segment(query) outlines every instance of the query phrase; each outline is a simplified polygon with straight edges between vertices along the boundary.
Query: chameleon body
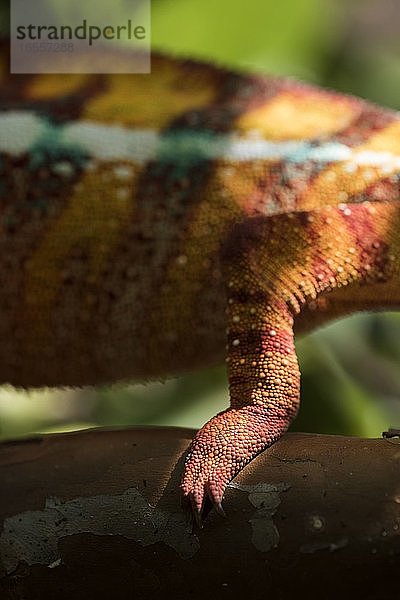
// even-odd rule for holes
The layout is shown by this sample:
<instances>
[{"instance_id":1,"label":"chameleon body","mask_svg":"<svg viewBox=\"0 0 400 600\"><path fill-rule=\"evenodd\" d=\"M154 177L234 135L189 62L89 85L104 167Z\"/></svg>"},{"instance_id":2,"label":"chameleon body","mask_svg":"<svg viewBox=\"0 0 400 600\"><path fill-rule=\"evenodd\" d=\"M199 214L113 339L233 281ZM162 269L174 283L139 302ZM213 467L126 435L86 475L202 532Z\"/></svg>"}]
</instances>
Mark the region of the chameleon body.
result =
<instances>
[{"instance_id":1,"label":"chameleon body","mask_svg":"<svg viewBox=\"0 0 400 600\"><path fill-rule=\"evenodd\" d=\"M7 52L3 48L0 67L0 380L18 386L78 386L125 380L159 378L227 360L231 407L211 419L195 436L187 456L181 487L198 514L207 494L219 509L226 485L244 465L281 436L298 410L300 377L294 345L294 332L307 330L340 315L361 310L400 306L400 115L358 99L289 80L235 72L195 62L154 55L151 75L8 75Z\"/></svg>"}]
</instances>

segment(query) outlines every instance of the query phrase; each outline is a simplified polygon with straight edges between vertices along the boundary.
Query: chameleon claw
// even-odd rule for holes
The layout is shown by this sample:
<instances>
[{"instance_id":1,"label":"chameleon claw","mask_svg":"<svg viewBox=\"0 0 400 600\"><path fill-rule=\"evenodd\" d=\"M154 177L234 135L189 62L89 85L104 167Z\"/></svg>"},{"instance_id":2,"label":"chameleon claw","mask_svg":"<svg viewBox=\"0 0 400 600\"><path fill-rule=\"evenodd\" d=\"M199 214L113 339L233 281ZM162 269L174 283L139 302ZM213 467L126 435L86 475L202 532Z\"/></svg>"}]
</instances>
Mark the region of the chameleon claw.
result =
<instances>
[{"instance_id":1,"label":"chameleon claw","mask_svg":"<svg viewBox=\"0 0 400 600\"><path fill-rule=\"evenodd\" d=\"M217 514L226 519L226 514L222 506L222 499L221 495L217 493L215 485L213 485L210 481L196 490L188 491L184 491L182 500L189 500L190 502L192 512L194 521L199 529L203 528L202 516L206 497L208 497Z\"/></svg>"},{"instance_id":2,"label":"chameleon claw","mask_svg":"<svg viewBox=\"0 0 400 600\"><path fill-rule=\"evenodd\" d=\"M214 508L217 513L218 514L222 517L226 518L226 514L223 508L221 503L220 502L214 504Z\"/></svg>"},{"instance_id":3,"label":"chameleon claw","mask_svg":"<svg viewBox=\"0 0 400 600\"><path fill-rule=\"evenodd\" d=\"M203 527L202 516L203 508L203 504L200 509L197 501L193 494L189 494L189 497L191 505L193 517L197 527L201 530ZM215 499L212 495L207 486L206 488L207 494L217 514L222 517L226 518L226 514L222 506L221 502Z\"/></svg>"},{"instance_id":4,"label":"chameleon claw","mask_svg":"<svg viewBox=\"0 0 400 600\"><path fill-rule=\"evenodd\" d=\"M199 509L198 504L195 499L192 493L189 496L192 509L192 513L197 527L202 530L203 526L201 514L201 509Z\"/></svg>"},{"instance_id":5,"label":"chameleon claw","mask_svg":"<svg viewBox=\"0 0 400 600\"><path fill-rule=\"evenodd\" d=\"M220 498L219 494L218 496L215 490L215 486L209 483L205 486L206 488L207 494L216 512L222 517L226 518L226 514L222 506L222 501L221 503L222 498Z\"/></svg>"},{"instance_id":6,"label":"chameleon claw","mask_svg":"<svg viewBox=\"0 0 400 600\"><path fill-rule=\"evenodd\" d=\"M201 513L196 510L196 511L193 512L194 518L195 523L198 528L199 529L203 529L203 524L202 520Z\"/></svg>"}]
</instances>

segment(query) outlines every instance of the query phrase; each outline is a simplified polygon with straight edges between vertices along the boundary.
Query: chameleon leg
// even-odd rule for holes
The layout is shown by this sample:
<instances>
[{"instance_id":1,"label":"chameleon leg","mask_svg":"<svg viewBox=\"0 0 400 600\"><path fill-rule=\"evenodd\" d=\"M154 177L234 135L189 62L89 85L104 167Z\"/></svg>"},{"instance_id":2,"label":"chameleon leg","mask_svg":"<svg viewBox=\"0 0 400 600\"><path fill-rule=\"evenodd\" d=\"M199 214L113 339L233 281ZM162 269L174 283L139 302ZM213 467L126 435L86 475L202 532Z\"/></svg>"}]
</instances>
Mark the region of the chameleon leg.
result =
<instances>
[{"instance_id":1,"label":"chameleon leg","mask_svg":"<svg viewBox=\"0 0 400 600\"><path fill-rule=\"evenodd\" d=\"M193 440L186 462L182 483L183 493L190 497L195 512L201 513L205 492L219 510L227 483L253 458L280 438L297 412L299 404L300 377L294 344L293 325L302 308L315 304L318 297L347 286L346 293L353 310L362 309L366 290L381 286L380 293L371 292L377 306L385 306L385 292L392 296L394 282L399 289L399 277L392 266L400 262L399 250L391 240L397 237L390 232L398 230L398 203L371 205L354 205L281 215L270 218L254 218L241 225L233 235L225 254L227 290L228 350L227 355L231 407L218 414L202 427Z\"/></svg>"}]
</instances>

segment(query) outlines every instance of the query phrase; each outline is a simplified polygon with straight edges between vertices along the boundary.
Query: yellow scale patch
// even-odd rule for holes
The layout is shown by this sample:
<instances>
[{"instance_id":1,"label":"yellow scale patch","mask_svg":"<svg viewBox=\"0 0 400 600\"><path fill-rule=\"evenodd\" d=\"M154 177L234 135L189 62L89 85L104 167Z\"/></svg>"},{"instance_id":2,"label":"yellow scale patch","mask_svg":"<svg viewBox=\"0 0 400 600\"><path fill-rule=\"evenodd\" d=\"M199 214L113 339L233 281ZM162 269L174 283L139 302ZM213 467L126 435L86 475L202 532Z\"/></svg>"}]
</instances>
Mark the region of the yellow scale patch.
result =
<instances>
[{"instance_id":1,"label":"yellow scale patch","mask_svg":"<svg viewBox=\"0 0 400 600\"><path fill-rule=\"evenodd\" d=\"M203 70L199 76L195 78L196 68L192 75L186 73L184 77L180 63L164 60L159 64L155 61L153 73L146 75L125 75L115 74L108 77L108 89L103 93L89 100L85 108L82 118L100 122L130 125L160 129L169 124L172 119L188 110L206 106L215 99L219 91L214 77L207 70Z\"/></svg>"},{"instance_id":2,"label":"yellow scale patch","mask_svg":"<svg viewBox=\"0 0 400 600\"><path fill-rule=\"evenodd\" d=\"M334 272L336 280L340 284L348 281L349 276L356 277L360 266L360 257L359 252L353 232L346 225L341 214L338 210L326 208L322 214L318 212L310 214L310 218L314 219L313 226L314 230L320 235L319 245L321 258L325 261L330 269ZM315 255L314 249L311 247L311 252Z\"/></svg>"},{"instance_id":3,"label":"yellow scale patch","mask_svg":"<svg viewBox=\"0 0 400 600\"><path fill-rule=\"evenodd\" d=\"M92 76L83 74L70 74L66 76L44 74L35 76L27 87L26 92L27 99L40 100L44 100L57 98L66 95L71 94L79 90Z\"/></svg>"},{"instance_id":4,"label":"yellow scale patch","mask_svg":"<svg viewBox=\"0 0 400 600\"><path fill-rule=\"evenodd\" d=\"M379 213L384 212L384 219L379 215L378 219L374 218L375 228L380 239L384 240L389 247L387 253L395 273L396 277L394 284L398 288L391 294L387 293L386 297L396 299L398 307L398 292L399 282L398 277L400 273L400 238L399 234L400 228L400 197L399 201L387 203L382 207L378 207L371 203L370 210L374 211L378 208ZM392 287L393 281L390 285Z\"/></svg>"},{"instance_id":5,"label":"yellow scale patch","mask_svg":"<svg viewBox=\"0 0 400 600\"><path fill-rule=\"evenodd\" d=\"M202 193L204 199L196 207L196 212L190 216L191 221L182 243L176 249L175 261L168 268L158 301L164 308L164 317L167 324L173 326L175 336L178 340L182 336L187 336L187 332L191 330L197 308L196 297L208 285L213 283L205 280L210 273L211 264L216 256L230 226L241 218L242 208L218 181L217 175L214 175ZM177 309L176 296L179 290L179 318L177 321ZM159 320L155 314L155 322L159 328ZM220 171L216 167L216 174Z\"/></svg>"},{"instance_id":6,"label":"yellow scale patch","mask_svg":"<svg viewBox=\"0 0 400 600\"><path fill-rule=\"evenodd\" d=\"M352 195L361 193L368 187L383 177L390 175L391 171L383 173L381 168L370 166L352 166L350 162L345 161L335 164L322 172L309 187L303 197L299 199L298 209L305 209L314 208L326 205L332 205L347 201ZM354 154L366 151L392 153L400 157L400 121L395 121L380 132L371 137L368 142L353 149ZM392 173L398 169L394 165Z\"/></svg>"},{"instance_id":7,"label":"yellow scale patch","mask_svg":"<svg viewBox=\"0 0 400 600\"><path fill-rule=\"evenodd\" d=\"M321 236L316 243L314 238L311 246L308 230L302 227L296 218L279 219L276 225L272 240L267 241L265 262L260 263L264 266L270 264L270 280L276 282L278 292L280 297L291 303L297 313L300 309L300 303L307 299L316 299L320 274L325 280L326 272L325 261L328 268L333 271L335 278L339 285L349 280L351 276L356 277L360 262L359 251L355 244L352 232L346 227L340 214L337 210L326 209L321 213L317 211L309 213L309 226ZM285 239L285 254L282 256L282 239ZM319 272L317 256L322 258L321 267ZM294 297L293 290L297 292Z\"/></svg>"},{"instance_id":8,"label":"yellow scale patch","mask_svg":"<svg viewBox=\"0 0 400 600\"><path fill-rule=\"evenodd\" d=\"M343 98L334 99L323 92L307 90L307 92L283 92L262 106L248 112L239 118L237 122L238 129L244 132L254 130L259 132L264 138L272 140L301 140L330 135L346 127L356 117L360 110L354 100Z\"/></svg>"},{"instance_id":9,"label":"yellow scale patch","mask_svg":"<svg viewBox=\"0 0 400 600\"><path fill-rule=\"evenodd\" d=\"M264 160L255 160L245 161L238 163L231 162L227 160L220 160L216 165L212 181L211 186L219 190L219 194L232 199L244 212L252 212L259 200L265 204L265 192L260 191L259 186L259 181L267 179L270 171L275 163L272 162L268 163Z\"/></svg>"},{"instance_id":10,"label":"yellow scale patch","mask_svg":"<svg viewBox=\"0 0 400 600\"><path fill-rule=\"evenodd\" d=\"M377 283L369 282L368 286L362 285L354 285L350 293L343 287L335 289L329 294L330 303L327 307L327 314L338 315L361 310L376 310L376 298L385 299L385 304L388 310L392 306L398 308L398 298L400 263L400 243L398 234L400 223L400 202L379 204L372 203L367 206L372 219L375 233L377 238L383 240L389 246L385 253L389 261L385 273L391 272L393 276L387 281ZM346 252L351 260L351 268L358 270L361 262L358 249L355 253L349 253L350 246L346 245L349 242L345 238L342 246L343 235L335 223L331 223L336 229L336 246ZM328 232L333 236L333 230L327 229L324 232L324 239Z\"/></svg>"},{"instance_id":11,"label":"yellow scale patch","mask_svg":"<svg viewBox=\"0 0 400 600\"><path fill-rule=\"evenodd\" d=\"M256 253L251 263L251 270L260 285L267 280L269 288L273 284L275 294L294 304L297 309L296 300L293 296L293 290L298 290L300 281L304 280L305 286L302 290L309 293L312 288L309 281L304 277L303 272L310 273L312 266L312 254L309 250L309 242L305 229L299 226L297 219L287 215L283 215L277 218L272 218L273 227L265 237L261 252ZM282 240L284 240L284 253L282 249ZM281 315L277 315L280 321Z\"/></svg>"},{"instance_id":12,"label":"yellow scale patch","mask_svg":"<svg viewBox=\"0 0 400 600\"><path fill-rule=\"evenodd\" d=\"M394 154L400 157L400 120L396 120L384 129L373 136L366 145L359 148L362 150L367 150L379 152L386 152Z\"/></svg>"},{"instance_id":13,"label":"yellow scale patch","mask_svg":"<svg viewBox=\"0 0 400 600\"><path fill-rule=\"evenodd\" d=\"M102 268L113 249L120 240L128 219L132 213L134 189L140 168L129 163L102 163L92 170L87 171L82 179L76 186L68 203L60 217L48 230L32 257L26 265L25 288L25 305L23 313L27 323L27 350L35 350L38 346L38 340L44 340L49 334L49 319L53 314L52 307L58 295L63 276L63 264L75 246L85 246L89 255L87 278L94 284L101 274Z\"/></svg>"}]
</instances>

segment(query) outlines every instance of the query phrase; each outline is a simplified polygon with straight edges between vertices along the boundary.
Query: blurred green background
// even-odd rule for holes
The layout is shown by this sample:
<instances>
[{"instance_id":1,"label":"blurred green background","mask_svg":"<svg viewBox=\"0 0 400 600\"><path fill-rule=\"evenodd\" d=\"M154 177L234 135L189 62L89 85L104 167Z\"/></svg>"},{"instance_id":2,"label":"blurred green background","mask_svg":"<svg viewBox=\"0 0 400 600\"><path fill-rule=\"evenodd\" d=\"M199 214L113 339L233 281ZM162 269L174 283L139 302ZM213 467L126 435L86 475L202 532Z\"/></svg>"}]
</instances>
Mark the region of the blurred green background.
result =
<instances>
[{"instance_id":1,"label":"blurred green background","mask_svg":"<svg viewBox=\"0 0 400 600\"><path fill-rule=\"evenodd\" d=\"M292 76L361 96L400 109L400 1L392 0L249 0L152 0L152 41L155 49L214 60L227 65ZM302 408L292 428L298 430L378 436L389 426L400 426L400 314L364 314L345 319L297 341L302 374ZM169 425L198 427L229 403L225 368L221 367L160 383L92 389L18 392L9 387L0 387L0 436L6 438L38 432L61 431L101 425ZM109 10L120 11L121 17L130 14L129 0L113 0ZM68 0L56 0L62 7Z\"/></svg>"}]
</instances>

